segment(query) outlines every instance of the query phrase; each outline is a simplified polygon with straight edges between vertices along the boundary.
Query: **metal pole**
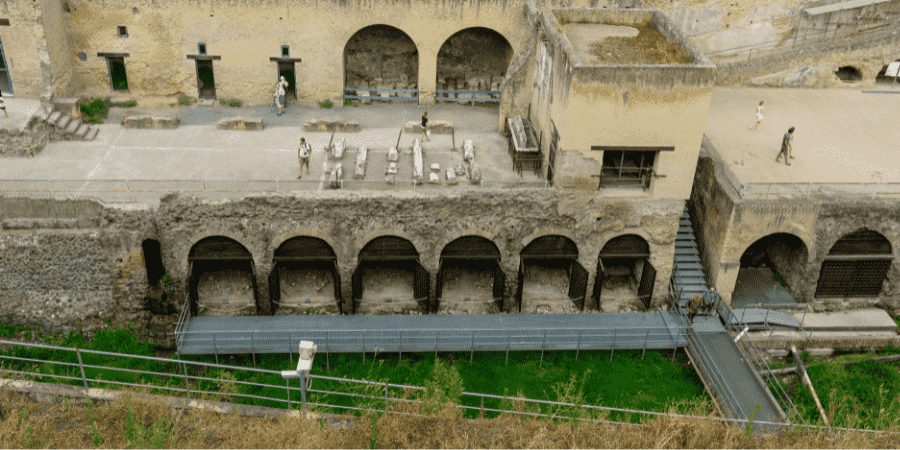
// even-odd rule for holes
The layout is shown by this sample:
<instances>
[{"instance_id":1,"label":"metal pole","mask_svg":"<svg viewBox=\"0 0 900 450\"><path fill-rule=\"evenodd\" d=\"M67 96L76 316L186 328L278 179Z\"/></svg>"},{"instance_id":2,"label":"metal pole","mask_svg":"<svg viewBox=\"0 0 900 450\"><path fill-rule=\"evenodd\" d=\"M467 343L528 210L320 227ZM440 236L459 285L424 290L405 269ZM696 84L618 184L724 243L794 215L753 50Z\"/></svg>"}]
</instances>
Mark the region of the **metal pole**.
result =
<instances>
[{"instance_id":1,"label":"metal pole","mask_svg":"<svg viewBox=\"0 0 900 450\"><path fill-rule=\"evenodd\" d=\"M767 313L764 320L766 325L768 325L768 317L770 310L771 309L767 309Z\"/></svg>"},{"instance_id":2,"label":"metal pole","mask_svg":"<svg viewBox=\"0 0 900 450\"><path fill-rule=\"evenodd\" d=\"M287 402L288 410L290 410L291 401L290 398L290 394L289 379L285 378L286 383L287 397Z\"/></svg>"},{"instance_id":3,"label":"metal pole","mask_svg":"<svg viewBox=\"0 0 900 450\"><path fill-rule=\"evenodd\" d=\"M542 345L542 351L541 356L540 367L542 367L542 363L544 352L545 345L546 341L546 330L545 328L544 335Z\"/></svg>"},{"instance_id":4,"label":"metal pole","mask_svg":"<svg viewBox=\"0 0 900 450\"><path fill-rule=\"evenodd\" d=\"M300 371L301 387L301 412L305 414L306 404L306 395L307 383L305 375L305 371Z\"/></svg>"},{"instance_id":5,"label":"metal pole","mask_svg":"<svg viewBox=\"0 0 900 450\"><path fill-rule=\"evenodd\" d=\"M471 344L470 363L473 361L474 349L474 332L473 330Z\"/></svg>"},{"instance_id":6,"label":"metal pole","mask_svg":"<svg viewBox=\"0 0 900 450\"><path fill-rule=\"evenodd\" d=\"M482 395L481 400L480 418L484 418L484 398Z\"/></svg>"},{"instance_id":7,"label":"metal pole","mask_svg":"<svg viewBox=\"0 0 900 450\"><path fill-rule=\"evenodd\" d=\"M398 367L401 363L402 365L402 329L400 332L399 355L399 358Z\"/></svg>"},{"instance_id":8,"label":"metal pole","mask_svg":"<svg viewBox=\"0 0 900 450\"><path fill-rule=\"evenodd\" d=\"M437 330L435 330L435 360L437 360L437 348L438 344L437 335Z\"/></svg>"},{"instance_id":9,"label":"metal pole","mask_svg":"<svg viewBox=\"0 0 900 450\"><path fill-rule=\"evenodd\" d=\"M185 382L188 398L190 398L190 391L188 379L188 375L187 371L186 364L182 364L183 366L185 377Z\"/></svg>"},{"instance_id":10,"label":"metal pole","mask_svg":"<svg viewBox=\"0 0 900 450\"><path fill-rule=\"evenodd\" d=\"M330 372L329 350L328 335L328 331L326 331L326 346L325 350L326 354L326 371Z\"/></svg>"},{"instance_id":11,"label":"metal pole","mask_svg":"<svg viewBox=\"0 0 900 450\"><path fill-rule=\"evenodd\" d=\"M255 341L253 336L253 332L251 332L251 343L252 355L254 367L256 367L255 354Z\"/></svg>"},{"instance_id":12,"label":"metal pole","mask_svg":"<svg viewBox=\"0 0 900 450\"><path fill-rule=\"evenodd\" d=\"M76 349L76 352L78 359L80 369L84 387L86 391L88 389L88 385L87 385L85 373L82 360L81 354L79 349Z\"/></svg>"},{"instance_id":13,"label":"metal pole","mask_svg":"<svg viewBox=\"0 0 900 450\"><path fill-rule=\"evenodd\" d=\"M582 335L583 330L579 330L579 337L577 346L576 351L576 361L578 360L578 356L580 349L580 343Z\"/></svg>"},{"instance_id":14,"label":"metal pole","mask_svg":"<svg viewBox=\"0 0 900 450\"><path fill-rule=\"evenodd\" d=\"M365 338L366 340L365 329L363 332L363 361L365 364L365 355L366 345Z\"/></svg>"},{"instance_id":15,"label":"metal pole","mask_svg":"<svg viewBox=\"0 0 900 450\"><path fill-rule=\"evenodd\" d=\"M510 345L511 336L512 335L508 334L508 343L506 351L506 364L508 364L508 357Z\"/></svg>"},{"instance_id":16,"label":"metal pole","mask_svg":"<svg viewBox=\"0 0 900 450\"><path fill-rule=\"evenodd\" d=\"M643 360L644 356L647 346L649 337L649 328L648 328L646 337L645 338L645 342L642 353L642 358Z\"/></svg>"},{"instance_id":17,"label":"metal pole","mask_svg":"<svg viewBox=\"0 0 900 450\"><path fill-rule=\"evenodd\" d=\"M289 335L289 345L288 350L290 362L291 366L293 366L292 353L292 335Z\"/></svg>"},{"instance_id":18,"label":"metal pole","mask_svg":"<svg viewBox=\"0 0 900 450\"><path fill-rule=\"evenodd\" d=\"M617 333L617 329L618 328L614 329L614 339L611 347L611 351L610 362L612 361L614 352L614 347L616 340Z\"/></svg>"},{"instance_id":19,"label":"metal pole","mask_svg":"<svg viewBox=\"0 0 900 450\"><path fill-rule=\"evenodd\" d=\"M217 347L216 338L215 334L213 334L214 346L215 358L217 366L219 363L217 353Z\"/></svg>"}]
</instances>

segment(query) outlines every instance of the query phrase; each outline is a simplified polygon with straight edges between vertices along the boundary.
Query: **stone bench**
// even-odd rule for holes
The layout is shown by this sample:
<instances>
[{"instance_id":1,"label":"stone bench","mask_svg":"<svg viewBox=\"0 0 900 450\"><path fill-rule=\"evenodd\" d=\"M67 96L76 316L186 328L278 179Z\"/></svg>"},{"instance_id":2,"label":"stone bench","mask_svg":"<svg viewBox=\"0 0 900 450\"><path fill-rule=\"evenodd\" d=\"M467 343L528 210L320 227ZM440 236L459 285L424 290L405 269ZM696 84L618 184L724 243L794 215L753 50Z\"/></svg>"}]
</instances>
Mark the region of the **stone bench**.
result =
<instances>
[{"instance_id":1,"label":"stone bench","mask_svg":"<svg viewBox=\"0 0 900 450\"><path fill-rule=\"evenodd\" d=\"M444 120L428 120L428 129L433 134L453 134L453 126L452 122ZM404 133L417 133L421 134L421 121L408 121L404 129Z\"/></svg>"},{"instance_id":2,"label":"stone bench","mask_svg":"<svg viewBox=\"0 0 900 450\"><path fill-rule=\"evenodd\" d=\"M173 129L178 127L181 120L175 117L143 115L135 115L133 116L127 116L122 122L122 126L125 128L161 129Z\"/></svg>"},{"instance_id":3,"label":"stone bench","mask_svg":"<svg viewBox=\"0 0 900 450\"><path fill-rule=\"evenodd\" d=\"M358 122L353 120L312 120L304 122L304 131L311 132L328 132L332 131L341 132L360 132L360 126Z\"/></svg>"},{"instance_id":4,"label":"stone bench","mask_svg":"<svg viewBox=\"0 0 900 450\"><path fill-rule=\"evenodd\" d=\"M249 118L241 117L235 117L231 118L224 118L219 120L217 128L221 130L228 130L249 131L253 130L258 131L264 129L263 119L260 117Z\"/></svg>"}]
</instances>

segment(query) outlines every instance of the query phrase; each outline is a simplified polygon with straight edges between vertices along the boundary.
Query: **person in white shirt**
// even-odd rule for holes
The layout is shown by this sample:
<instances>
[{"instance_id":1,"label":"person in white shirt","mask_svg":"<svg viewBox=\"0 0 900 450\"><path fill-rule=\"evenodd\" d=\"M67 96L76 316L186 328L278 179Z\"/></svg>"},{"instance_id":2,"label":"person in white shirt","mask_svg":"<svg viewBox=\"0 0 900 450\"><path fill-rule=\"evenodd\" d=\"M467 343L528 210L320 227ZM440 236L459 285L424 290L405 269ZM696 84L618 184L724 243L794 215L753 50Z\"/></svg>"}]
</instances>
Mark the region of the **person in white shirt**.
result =
<instances>
[{"instance_id":1,"label":"person in white shirt","mask_svg":"<svg viewBox=\"0 0 900 450\"><path fill-rule=\"evenodd\" d=\"M764 108L763 104L765 103L761 100L757 108L756 118L756 122L751 128L751 130L758 130L758 127L760 123L763 119L762 111Z\"/></svg>"},{"instance_id":2,"label":"person in white shirt","mask_svg":"<svg viewBox=\"0 0 900 450\"><path fill-rule=\"evenodd\" d=\"M280 115L283 113L285 104L285 95L286 95L284 86L280 81L277 85L276 91L274 95L276 101L276 105L278 112L277 114Z\"/></svg>"},{"instance_id":3,"label":"person in white shirt","mask_svg":"<svg viewBox=\"0 0 900 450\"><path fill-rule=\"evenodd\" d=\"M300 179L302 176L303 168L306 167L307 175L309 175L309 164L311 147L307 142L306 144L305 138L301 138L300 142L300 146L298 150L298 156L300 164L300 172L297 178Z\"/></svg>"}]
</instances>

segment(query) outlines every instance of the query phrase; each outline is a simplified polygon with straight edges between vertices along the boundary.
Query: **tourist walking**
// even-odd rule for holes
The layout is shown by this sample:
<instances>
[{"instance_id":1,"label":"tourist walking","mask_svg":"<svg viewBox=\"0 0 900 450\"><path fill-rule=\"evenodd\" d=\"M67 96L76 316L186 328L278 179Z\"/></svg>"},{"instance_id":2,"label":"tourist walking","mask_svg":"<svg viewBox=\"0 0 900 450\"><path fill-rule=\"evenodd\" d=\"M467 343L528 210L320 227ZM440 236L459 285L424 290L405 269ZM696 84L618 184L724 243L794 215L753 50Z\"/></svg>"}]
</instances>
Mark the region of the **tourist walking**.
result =
<instances>
[{"instance_id":1,"label":"tourist walking","mask_svg":"<svg viewBox=\"0 0 900 450\"><path fill-rule=\"evenodd\" d=\"M688 307L689 317L688 325L692 324L694 319L700 310L703 300L703 296L699 295L694 295L688 302Z\"/></svg>"},{"instance_id":2,"label":"tourist walking","mask_svg":"<svg viewBox=\"0 0 900 450\"><path fill-rule=\"evenodd\" d=\"M305 138L301 138L300 142L300 146L298 150L299 166L300 164L299 171L298 179L302 178L303 168L306 167L307 176L309 173L309 163L310 157L311 147L307 142L306 144Z\"/></svg>"},{"instance_id":3,"label":"tourist walking","mask_svg":"<svg viewBox=\"0 0 900 450\"><path fill-rule=\"evenodd\" d=\"M420 140L423 142L429 140L428 137L429 133L427 129L428 116L428 112L426 111L425 111L422 117L422 121L421 125L423 132L422 130L422 135Z\"/></svg>"},{"instance_id":4,"label":"tourist walking","mask_svg":"<svg viewBox=\"0 0 900 450\"><path fill-rule=\"evenodd\" d=\"M791 127L788 131L783 137L781 148L780 152L776 158L775 162L780 162L781 157L784 156L785 160L785 164L789 166L791 165L788 160L788 158L793 159L792 152L792 145L793 133L796 127Z\"/></svg>"},{"instance_id":5,"label":"tourist walking","mask_svg":"<svg viewBox=\"0 0 900 450\"><path fill-rule=\"evenodd\" d=\"M761 100L757 108L756 117L756 122L751 128L751 130L758 130L758 127L760 123L763 119L762 111L764 108L763 104L765 103Z\"/></svg>"},{"instance_id":6,"label":"tourist walking","mask_svg":"<svg viewBox=\"0 0 900 450\"><path fill-rule=\"evenodd\" d=\"M277 108L277 115L281 115L284 111L285 99L285 90L283 85L280 81L277 85L276 91L274 95L275 104Z\"/></svg>"},{"instance_id":7,"label":"tourist walking","mask_svg":"<svg viewBox=\"0 0 900 450\"><path fill-rule=\"evenodd\" d=\"M716 313L716 304L717 298L714 287L710 287L709 292L706 293L703 298L703 305L707 316L706 321L709 322L709 316Z\"/></svg>"}]
</instances>

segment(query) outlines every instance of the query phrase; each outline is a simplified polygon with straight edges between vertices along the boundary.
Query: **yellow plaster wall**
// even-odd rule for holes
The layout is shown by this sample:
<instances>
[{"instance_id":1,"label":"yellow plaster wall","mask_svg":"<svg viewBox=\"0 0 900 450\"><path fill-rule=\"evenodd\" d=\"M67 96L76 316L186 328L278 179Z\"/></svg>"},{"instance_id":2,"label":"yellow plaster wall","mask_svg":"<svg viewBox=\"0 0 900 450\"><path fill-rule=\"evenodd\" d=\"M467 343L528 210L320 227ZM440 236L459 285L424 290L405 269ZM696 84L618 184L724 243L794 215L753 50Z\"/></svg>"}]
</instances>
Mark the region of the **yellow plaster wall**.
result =
<instances>
[{"instance_id":1,"label":"yellow plaster wall","mask_svg":"<svg viewBox=\"0 0 900 450\"><path fill-rule=\"evenodd\" d=\"M41 25L42 3L27 1L7 1L0 2L0 17L10 20L10 25L0 27L0 38L2 42L13 90L13 94L17 97L27 97L36 98L42 93L44 80L41 65L42 60L49 71L50 55L47 49L44 27ZM49 83L49 72L46 74ZM3 95L10 95L7 91Z\"/></svg>"},{"instance_id":2,"label":"yellow plaster wall","mask_svg":"<svg viewBox=\"0 0 900 450\"><path fill-rule=\"evenodd\" d=\"M433 103L437 54L444 41L459 30L478 26L493 29L505 37L517 53L527 33L522 2L490 0L438 3L415 0L410 3L391 3L362 1L340 2L314 2L294 0L253 2L233 1L175 1L163 4L140 1L132 2L85 0L71 0L71 13L68 24L73 53L86 52L89 60L75 64L83 96L107 96L112 94L105 58L98 57L97 53L130 53L125 61L131 96L167 96L182 92L193 97L198 95L195 62L185 56L196 54L199 41L207 43L207 54L222 56L213 63L217 98L236 98L252 106L270 103L277 67L269 58L280 56L280 45L290 45L290 57L303 59L296 67L299 104L313 105L327 98L340 98L343 86L343 55L345 44L355 32L369 25L382 24L397 27L411 37L419 52L419 88L425 104ZM129 38L119 38L116 32L116 25L128 26Z\"/></svg>"}]
</instances>

